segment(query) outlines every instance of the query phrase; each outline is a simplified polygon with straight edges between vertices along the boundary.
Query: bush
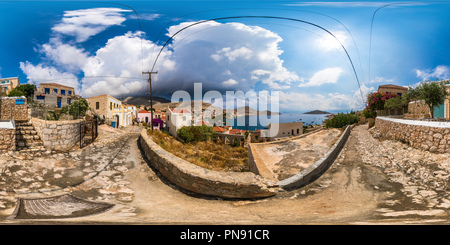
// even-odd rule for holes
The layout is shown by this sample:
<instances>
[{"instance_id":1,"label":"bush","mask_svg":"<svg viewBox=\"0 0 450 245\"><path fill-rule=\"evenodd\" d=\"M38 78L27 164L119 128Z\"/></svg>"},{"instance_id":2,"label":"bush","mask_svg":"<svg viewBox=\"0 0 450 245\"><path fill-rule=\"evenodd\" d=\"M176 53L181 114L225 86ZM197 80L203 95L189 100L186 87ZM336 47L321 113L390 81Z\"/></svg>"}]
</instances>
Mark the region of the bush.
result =
<instances>
[{"instance_id":1,"label":"bush","mask_svg":"<svg viewBox=\"0 0 450 245\"><path fill-rule=\"evenodd\" d=\"M374 111L372 110L367 107L362 111L363 116L366 118L375 118L377 115L376 111Z\"/></svg>"},{"instance_id":2,"label":"bush","mask_svg":"<svg viewBox=\"0 0 450 245\"><path fill-rule=\"evenodd\" d=\"M390 93L378 92L373 92L368 95L368 108L372 111L380 110L384 110L385 108L385 102L390 99L394 98L399 97L399 95Z\"/></svg>"},{"instance_id":3,"label":"bush","mask_svg":"<svg viewBox=\"0 0 450 245\"><path fill-rule=\"evenodd\" d=\"M212 139L215 135L213 128L205 125L201 125L203 126L193 126L183 127L177 130L177 134L180 139L187 143L190 142L206 141Z\"/></svg>"},{"instance_id":4,"label":"bush","mask_svg":"<svg viewBox=\"0 0 450 245\"><path fill-rule=\"evenodd\" d=\"M351 113L345 114L341 113L337 113L339 114L332 116L334 117L326 120L325 119L325 124L327 128L341 128L347 125L350 125L358 122L357 116Z\"/></svg>"}]
</instances>

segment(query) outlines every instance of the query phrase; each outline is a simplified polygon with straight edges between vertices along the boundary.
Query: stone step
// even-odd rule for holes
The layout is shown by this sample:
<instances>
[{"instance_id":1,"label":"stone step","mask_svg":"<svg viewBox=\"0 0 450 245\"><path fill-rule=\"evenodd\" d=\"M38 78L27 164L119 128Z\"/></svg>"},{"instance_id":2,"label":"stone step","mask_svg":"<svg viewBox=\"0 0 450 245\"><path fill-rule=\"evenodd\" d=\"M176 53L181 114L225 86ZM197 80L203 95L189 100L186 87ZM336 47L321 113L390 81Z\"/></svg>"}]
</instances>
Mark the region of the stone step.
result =
<instances>
[{"instance_id":1,"label":"stone step","mask_svg":"<svg viewBox=\"0 0 450 245\"><path fill-rule=\"evenodd\" d=\"M33 130L35 129L31 130L17 130L16 128L16 135L37 135L37 131Z\"/></svg>"},{"instance_id":2,"label":"stone step","mask_svg":"<svg viewBox=\"0 0 450 245\"><path fill-rule=\"evenodd\" d=\"M33 130L34 132L35 128L32 126L17 126L16 124L16 131L20 130L21 131L28 131Z\"/></svg>"},{"instance_id":3,"label":"stone step","mask_svg":"<svg viewBox=\"0 0 450 245\"><path fill-rule=\"evenodd\" d=\"M29 140L40 140L40 136L36 135L16 135L16 141Z\"/></svg>"},{"instance_id":4,"label":"stone step","mask_svg":"<svg viewBox=\"0 0 450 245\"><path fill-rule=\"evenodd\" d=\"M16 147L22 147L39 146L43 146L43 142L41 141L20 141L16 142Z\"/></svg>"},{"instance_id":5,"label":"stone step","mask_svg":"<svg viewBox=\"0 0 450 245\"><path fill-rule=\"evenodd\" d=\"M15 149L21 152L26 152L24 153L31 152L33 153L38 152L44 152L47 150L43 147L20 147L22 148L17 148Z\"/></svg>"},{"instance_id":6,"label":"stone step","mask_svg":"<svg viewBox=\"0 0 450 245\"><path fill-rule=\"evenodd\" d=\"M33 126L30 122L22 123L24 122L20 123L15 123L16 127L28 127Z\"/></svg>"}]
</instances>

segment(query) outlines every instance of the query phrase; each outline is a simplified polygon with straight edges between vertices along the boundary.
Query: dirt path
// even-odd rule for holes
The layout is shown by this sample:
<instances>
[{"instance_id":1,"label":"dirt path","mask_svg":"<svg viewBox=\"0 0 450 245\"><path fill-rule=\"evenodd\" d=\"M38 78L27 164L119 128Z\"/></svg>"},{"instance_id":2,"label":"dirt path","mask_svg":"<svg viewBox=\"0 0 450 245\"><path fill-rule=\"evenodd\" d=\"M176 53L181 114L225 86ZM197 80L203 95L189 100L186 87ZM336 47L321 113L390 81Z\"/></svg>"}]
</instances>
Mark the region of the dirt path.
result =
<instances>
[{"instance_id":1,"label":"dirt path","mask_svg":"<svg viewBox=\"0 0 450 245\"><path fill-rule=\"evenodd\" d=\"M138 132L129 132L125 146L118 152L113 149L105 150L103 154L110 156L116 153L117 155L110 165L90 182L73 189L63 189L67 193L94 201L115 204L109 211L84 217L53 220L44 219L38 220L10 220L0 219L0 223L32 224L55 223L100 224L106 223L111 224L349 224L396 223L447 222L441 214L432 212L424 216L384 216L386 207L395 203L399 209L407 200L399 190L400 185L389 180L379 168L363 162L357 147L362 143L360 137L367 132L367 125L354 127L346 145L330 169L314 183L297 190L281 193L275 197L257 200L226 200L189 195L181 191L151 169L143 158L138 147ZM105 157L104 162L112 158Z\"/></svg>"}]
</instances>

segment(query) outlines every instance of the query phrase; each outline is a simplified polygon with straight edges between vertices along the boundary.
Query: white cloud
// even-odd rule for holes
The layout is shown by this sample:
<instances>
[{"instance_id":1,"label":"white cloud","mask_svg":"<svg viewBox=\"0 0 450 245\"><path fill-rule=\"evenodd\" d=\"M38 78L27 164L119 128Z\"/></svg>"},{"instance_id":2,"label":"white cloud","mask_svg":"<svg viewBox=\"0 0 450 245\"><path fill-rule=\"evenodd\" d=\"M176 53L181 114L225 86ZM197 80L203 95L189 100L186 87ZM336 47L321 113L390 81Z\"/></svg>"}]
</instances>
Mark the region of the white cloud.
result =
<instances>
[{"instance_id":1,"label":"white cloud","mask_svg":"<svg viewBox=\"0 0 450 245\"><path fill-rule=\"evenodd\" d=\"M78 86L78 79L74 74L68 73L58 71L55 67L51 67L45 66L41 64L37 65L33 65L27 61L28 62L20 62L20 67L25 74L27 75L28 83L33 83L33 82L37 85L43 82L51 82L63 84L69 86L74 87L76 94L80 93Z\"/></svg>"},{"instance_id":2,"label":"white cloud","mask_svg":"<svg viewBox=\"0 0 450 245\"><path fill-rule=\"evenodd\" d=\"M139 19L143 20L147 20L151 21L161 17L163 15L159 14L155 14L145 13L143 14L139 14ZM137 19L138 17L134 14L133 14L128 17L128 18L133 19Z\"/></svg>"},{"instance_id":3,"label":"white cloud","mask_svg":"<svg viewBox=\"0 0 450 245\"><path fill-rule=\"evenodd\" d=\"M238 84L237 81L231 78L226 81L222 82L222 84L226 86L230 86Z\"/></svg>"},{"instance_id":4,"label":"white cloud","mask_svg":"<svg viewBox=\"0 0 450 245\"><path fill-rule=\"evenodd\" d=\"M249 26L239 23L220 23L212 21L186 29L173 38L173 42L163 50L154 69L159 74L152 76L153 93L161 96L170 95L174 90L183 89L189 91L195 82L202 82L204 91L212 90L225 91L231 86L237 90L247 91L253 89L256 83L261 82L266 84L272 89L289 89L291 83L300 79L297 75L283 67L283 61L279 57L283 52L278 45L282 40L278 35L266 29L256 26ZM130 32L110 38L104 46L91 53L82 48L83 41L113 25L119 25L126 19L121 15L128 10L110 8L65 11L61 24L56 24L52 29L54 34L50 40L36 49L43 57L42 61L36 65L26 62L20 65L29 80L44 81L62 77L71 81L63 84L81 89L78 94L87 97L103 94L116 96L146 92L148 75L143 75L142 71L151 69L155 58L162 47L146 39L143 32ZM171 36L180 29L192 24L192 21L169 27L167 35ZM77 42L64 42L61 34L72 36ZM78 80L76 74L85 76Z\"/></svg>"},{"instance_id":5,"label":"white cloud","mask_svg":"<svg viewBox=\"0 0 450 245\"><path fill-rule=\"evenodd\" d=\"M327 68L323 70L317 72L312 76L308 82L299 84L298 87L307 87L320 86L324 84L333 83L337 83L338 80L340 76L343 71L342 68L336 67L334 68Z\"/></svg>"},{"instance_id":6,"label":"white cloud","mask_svg":"<svg viewBox=\"0 0 450 245\"><path fill-rule=\"evenodd\" d=\"M394 83L394 79L388 79L381 77L375 77L374 79L368 82L367 83L367 84L378 83L390 84Z\"/></svg>"},{"instance_id":7,"label":"white cloud","mask_svg":"<svg viewBox=\"0 0 450 245\"><path fill-rule=\"evenodd\" d=\"M278 45L282 40L278 35L266 29L256 26L250 26L239 23L227 23L223 24L213 21L209 21L186 29L173 37L173 42L169 47L173 52L171 57L176 63L176 70L178 74L174 75L162 72L159 78L175 86L192 87L194 82L202 82L205 89L212 89L225 90L230 83L222 83L230 79L238 81L239 89L246 91L252 88L259 80L273 89L285 89L290 88L290 83L299 79L297 75L283 67L283 61L279 57L283 52ZM175 26L171 26L168 30L168 36L172 36L180 30L195 22L186 22Z\"/></svg>"},{"instance_id":8,"label":"white cloud","mask_svg":"<svg viewBox=\"0 0 450 245\"><path fill-rule=\"evenodd\" d=\"M43 44L40 51L42 53L49 59L56 64L62 66L66 69L71 70L76 70L86 64L88 58L88 54L84 52L84 50L71 45L62 43L60 39L56 38L51 38L49 43Z\"/></svg>"},{"instance_id":9,"label":"white cloud","mask_svg":"<svg viewBox=\"0 0 450 245\"><path fill-rule=\"evenodd\" d=\"M62 22L54 26L52 29L55 32L75 37L77 42L82 42L86 41L90 37L95 35L103 31L109 27L115 25L120 25L127 19L122 16L121 12L129 12L132 10L126 10L118 8L92 8L90 9L86 9L69 11L65 11L62 20Z\"/></svg>"},{"instance_id":10,"label":"white cloud","mask_svg":"<svg viewBox=\"0 0 450 245\"><path fill-rule=\"evenodd\" d=\"M433 69L420 70L418 69L415 70L417 77L423 79L421 80L426 80L431 79L429 80L442 79L448 79L450 76L450 67L442 65L439 65Z\"/></svg>"}]
</instances>

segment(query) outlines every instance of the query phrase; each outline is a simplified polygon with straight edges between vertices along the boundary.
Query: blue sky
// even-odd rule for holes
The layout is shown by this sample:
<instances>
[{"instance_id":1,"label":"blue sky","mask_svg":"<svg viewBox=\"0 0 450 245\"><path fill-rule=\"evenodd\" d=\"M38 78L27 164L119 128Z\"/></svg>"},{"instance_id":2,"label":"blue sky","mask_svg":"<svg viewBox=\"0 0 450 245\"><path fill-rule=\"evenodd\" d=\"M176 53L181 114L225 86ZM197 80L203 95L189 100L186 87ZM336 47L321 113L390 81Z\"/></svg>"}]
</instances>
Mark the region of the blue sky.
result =
<instances>
[{"instance_id":1,"label":"blue sky","mask_svg":"<svg viewBox=\"0 0 450 245\"><path fill-rule=\"evenodd\" d=\"M77 93L85 97L106 94L121 98L131 95L144 95L148 90L147 76L141 71L150 71L154 64L153 95L169 98L177 90L193 91L194 83L202 83L203 92L218 91L223 94L227 91L279 91L280 112L304 112L317 109L335 112L363 109L363 97L383 84L414 85L425 79L450 79L449 40L450 23L448 14L450 2L358 2L254 1L127 1L119 2L52 1L0 2L0 78L19 76L21 83L55 82L75 87ZM170 37L185 27L189 27L174 36L164 49L161 48ZM219 19L193 25L200 20Z\"/></svg>"}]
</instances>

